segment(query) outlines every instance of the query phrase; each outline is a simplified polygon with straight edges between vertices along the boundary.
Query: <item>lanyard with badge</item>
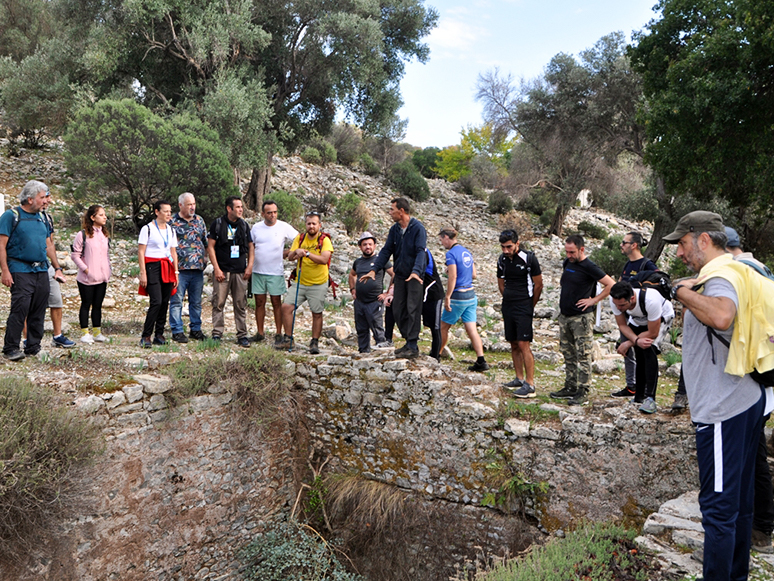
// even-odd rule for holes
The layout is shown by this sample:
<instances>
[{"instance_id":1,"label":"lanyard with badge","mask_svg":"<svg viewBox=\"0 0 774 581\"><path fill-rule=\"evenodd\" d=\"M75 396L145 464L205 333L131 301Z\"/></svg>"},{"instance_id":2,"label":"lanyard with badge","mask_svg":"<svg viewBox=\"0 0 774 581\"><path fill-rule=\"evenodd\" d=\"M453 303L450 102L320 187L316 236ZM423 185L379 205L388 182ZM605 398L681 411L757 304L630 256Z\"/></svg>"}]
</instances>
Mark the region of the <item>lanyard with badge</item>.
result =
<instances>
[{"instance_id":1,"label":"lanyard with badge","mask_svg":"<svg viewBox=\"0 0 774 581\"><path fill-rule=\"evenodd\" d=\"M165 253L168 258L171 258L171 253L168 249L169 240L170 236L170 227L168 224L165 230L166 232L166 237L162 235L156 219L154 219L154 224L155 224L160 237L164 245Z\"/></svg>"},{"instance_id":2,"label":"lanyard with badge","mask_svg":"<svg viewBox=\"0 0 774 581\"><path fill-rule=\"evenodd\" d=\"M232 244L230 248L231 249L230 254L230 258L234 259L238 259L240 255L240 246L237 244ZM228 240L235 242L235 237L236 229L229 224L227 224L228 232Z\"/></svg>"}]
</instances>

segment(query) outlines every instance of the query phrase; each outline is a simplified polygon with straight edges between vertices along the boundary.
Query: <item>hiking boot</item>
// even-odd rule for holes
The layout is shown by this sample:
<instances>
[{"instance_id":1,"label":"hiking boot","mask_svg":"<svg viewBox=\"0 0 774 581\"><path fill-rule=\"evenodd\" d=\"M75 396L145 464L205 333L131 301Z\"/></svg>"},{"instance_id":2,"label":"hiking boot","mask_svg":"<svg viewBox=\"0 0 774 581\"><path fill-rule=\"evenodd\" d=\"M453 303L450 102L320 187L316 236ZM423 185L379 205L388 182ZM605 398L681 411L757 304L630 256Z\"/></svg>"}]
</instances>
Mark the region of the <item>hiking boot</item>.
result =
<instances>
[{"instance_id":1,"label":"hiking boot","mask_svg":"<svg viewBox=\"0 0 774 581\"><path fill-rule=\"evenodd\" d=\"M189 332L189 339L192 339L200 341L206 340L207 338L201 330L193 330Z\"/></svg>"},{"instance_id":2,"label":"hiking boot","mask_svg":"<svg viewBox=\"0 0 774 581\"><path fill-rule=\"evenodd\" d=\"M178 343L188 343L189 339L185 336L185 334L181 332L182 333L174 333L172 336L173 341L177 342Z\"/></svg>"},{"instance_id":3,"label":"hiking boot","mask_svg":"<svg viewBox=\"0 0 774 581\"><path fill-rule=\"evenodd\" d=\"M310 354L314 354L315 355L320 353L319 346L319 340L316 338L312 338L310 341L309 350Z\"/></svg>"},{"instance_id":4,"label":"hiking boot","mask_svg":"<svg viewBox=\"0 0 774 581\"><path fill-rule=\"evenodd\" d=\"M474 364L468 367L468 370L474 372L482 372L488 370L490 367L486 361L479 362L478 359Z\"/></svg>"},{"instance_id":5,"label":"hiking boot","mask_svg":"<svg viewBox=\"0 0 774 581\"><path fill-rule=\"evenodd\" d=\"M63 333L58 336L53 338L52 342L52 346L62 348L72 348L77 344L73 341L68 339Z\"/></svg>"},{"instance_id":6,"label":"hiking boot","mask_svg":"<svg viewBox=\"0 0 774 581\"><path fill-rule=\"evenodd\" d=\"M575 395L571 398L567 400L567 404L571 406L582 405L588 402L588 398L586 392L583 390L578 390Z\"/></svg>"},{"instance_id":7,"label":"hiking boot","mask_svg":"<svg viewBox=\"0 0 774 581\"><path fill-rule=\"evenodd\" d=\"M514 396L518 398L532 398L536 397L535 387L531 385L525 381L520 388L516 389L513 393Z\"/></svg>"},{"instance_id":8,"label":"hiking boot","mask_svg":"<svg viewBox=\"0 0 774 581\"><path fill-rule=\"evenodd\" d=\"M673 412L682 411L688 407L688 399L686 394L679 393L675 393L674 401L671 407Z\"/></svg>"},{"instance_id":9,"label":"hiking boot","mask_svg":"<svg viewBox=\"0 0 774 581\"><path fill-rule=\"evenodd\" d=\"M627 386L619 391L614 392L610 393L611 397L633 397L635 394L635 390Z\"/></svg>"},{"instance_id":10,"label":"hiking boot","mask_svg":"<svg viewBox=\"0 0 774 581\"><path fill-rule=\"evenodd\" d=\"M578 394L577 389L572 389L565 387L560 390L556 392L552 392L548 395L554 399L569 399L573 398Z\"/></svg>"},{"instance_id":11,"label":"hiking boot","mask_svg":"<svg viewBox=\"0 0 774 581\"><path fill-rule=\"evenodd\" d=\"M142 337L140 341L140 346L143 348L147 349L151 349L152 347L152 342L150 338L148 337Z\"/></svg>"},{"instance_id":12,"label":"hiking boot","mask_svg":"<svg viewBox=\"0 0 774 581\"><path fill-rule=\"evenodd\" d=\"M8 352L3 353L4 358L10 361L18 361L23 360L26 356L20 349L15 349Z\"/></svg>"},{"instance_id":13,"label":"hiking boot","mask_svg":"<svg viewBox=\"0 0 774 581\"><path fill-rule=\"evenodd\" d=\"M396 357L400 357L401 356L407 352L410 351L410 347L406 342L403 347L396 349L394 353Z\"/></svg>"},{"instance_id":14,"label":"hiking boot","mask_svg":"<svg viewBox=\"0 0 774 581\"><path fill-rule=\"evenodd\" d=\"M520 388L523 384L523 380L522 380L517 377L516 378L509 382L503 384L503 387L508 388L516 389Z\"/></svg>"},{"instance_id":15,"label":"hiking boot","mask_svg":"<svg viewBox=\"0 0 774 581\"><path fill-rule=\"evenodd\" d=\"M284 334L280 333L279 334L275 334L274 343L275 348L283 343L283 335Z\"/></svg>"},{"instance_id":16,"label":"hiking boot","mask_svg":"<svg viewBox=\"0 0 774 581\"><path fill-rule=\"evenodd\" d=\"M292 336L286 335L276 335L274 347L280 350L289 349L292 344ZM281 337L278 341L276 340Z\"/></svg>"},{"instance_id":17,"label":"hiking boot","mask_svg":"<svg viewBox=\"0 0 774 581\"><path fill-rule=\"evenodd\" d=\"M265 339L265 335L256 332L256 334L248 339L252 342L263 342Z\"/></svg>"},{"instance_id":18,"label":"hiking boot","mask_svg":"<svg viewBox=\"0 0 774 581\"><path fill-rule=\"evenodd\" d=\"M774 553L774 546L772 546L772 536L761 531L754 529L752 531L751 548L760 553L765 553L769 554Z\"/></svg>"},{"instance_id":19,"label":"hiking boot","mask_svg":"<svg viewBox=\"0 0 774 581\"><path fill-rule=\"evenodd\" d=\"M657 410L657 405L653 397L647 397L643 402L639 409L639 411L644 413L651 414L655 413Z\"/></svg>"},{"instance_id":20,"label":"hiking boot","mask_svg":"<svg viewBox=\"0 0 774 581\"><path fill-rule=\"evenodd\" d=\"M375 345L376 350L377 349L388 349L393 347L393 343L389 341L383 341L385 342L380 342Z\"/></svg>"},{"instance_id":21,"label":"hiking boot","mask_svg":"<svg viewBox=\"0 0 774 581\"><path fill-rule=\"evenodd\" d=\"M166 345L166 341L163 335L155 335L152 342L155 345L162 345L160 346Z\"/></svg>"},{"instance_id":22,"label":"hiking boot","mask_svg":"<svg viewBox=\"0 0 774 581\"><path fill-rule=\"evenodd\" d=\"M401 352L396 352L395 354L397 358L411 359L415 359L419 357L419 353L418 349L414 350L408 348Z\"/></svg>"}]
</instances>

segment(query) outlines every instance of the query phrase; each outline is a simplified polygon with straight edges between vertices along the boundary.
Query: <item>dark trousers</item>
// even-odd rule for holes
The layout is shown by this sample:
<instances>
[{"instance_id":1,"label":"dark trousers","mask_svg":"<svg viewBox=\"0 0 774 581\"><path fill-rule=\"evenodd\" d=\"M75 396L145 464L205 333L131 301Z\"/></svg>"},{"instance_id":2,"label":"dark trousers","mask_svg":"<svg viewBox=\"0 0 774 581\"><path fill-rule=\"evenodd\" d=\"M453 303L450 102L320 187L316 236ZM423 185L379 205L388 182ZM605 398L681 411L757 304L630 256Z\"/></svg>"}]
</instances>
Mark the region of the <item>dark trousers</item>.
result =
<instances>
[{"instance_id":1,"label":"dark trousers","mask_svg":"<svg viewBox=\"0 0 774 581\"><path fill-rule=\"evenodd\" d=\"M7 354L19 349L21 334L26 320L27 326L27 342L24 350L26 354L31 355L37 354L41 349L40 345L43 336L45 315L48 303L49 289L49 278L48 271L32 273L14 273L11 289L11 302L9 315L7 320L3 351Z\"/></svg>"},{"instance_id":2,"label":"dark trousers","mask_svg":"<svg viewBox=\"0 0 774 581\"><path fill-rule=\"evenodd\" d=\"M657 354L655 350L652 346L646 349L634 346L634 351L636 362L635 401L639 402L648 397L655 398L658 378L658 363ZM629 324L629 328L637 335L648 330L648 326L637 326Z\"/></svg>"},{"instance_id":3,"label":"dark trousers","mask_svg":"<svg viewBox=\"0 0 774 581\"><path fill-rule=\"evenodd\" d=\"M169 303L172 292L174 287L174 283L165 283L161 281L161 266L160 262L151 262L146 265L147 281L147 290L150 302L143 329L142 336L147 338L153 335L162 336L165 328Z\"/></svg>"},{"instance_id":4,"label":"dark trousers","mask_svg":"<svg viewBox=\"0 0 774 581\"><path fill-rule=\"evenodd\" d=\"M392 307L397 324L401 334L410 346L416 346L421 326L421 320L423 301L423 285L421 281L413 280L407 282L403 277L395 276L394 295Z\"/></svg>"},{"instance_id":5,"label":"dark trousers","mask_svg":"<svg viewBox=\"0 0 774 581\"><path fill-rule=\"evenodd\" d=\"M373 334L375 343L381 343L385 341L385 334L383 322L383 303L378 300L366 303L355 299L354 304L354 314L356 330L358 337L358 347L360 352L365 352L370 351L370 335Z\"/></svg>"},{"instance_id":6,"label":"dark trousers","mask_svg":"<svg viewBox=\"0 0 774 581\"><path fill-rule=\"evenodd\" d=\"M385 336L386 340L392 342L393 338L395 324L395 320L393 312L392 305L385 307Z\"/></svg>"},{"instance_id":7,"label":"dark trousers","mask_svg":"<svg viewBox=\"0 0 774 581\"><path fill-rule=\"evenodd\" d=\"M772 488L772 479L767 459L767 445L764 431L762 428L756 452L755 465L754 504L753 529L769 535L774 531L774 498ZM769 418L769 414L762 419L764 427Z\"/></svg>"},{"instance_id":8,"label":"dark trousers","mask_svg":"<svg viewBox=\"0 0 774 581\"><path fill-rule=\"evenodd\" d=\"M438 360L440 358L441 338L440 326L441 322L441 311L443 304L443 300L438 300L434 301L426 301L423 305L422 313L423 325L431 330L432 342L430 356Z\"/></svg>"},{"instance_id":9,"label":"dark trousers","mask_svg":"<svg viewBox=\"0 0 774 581\"><path fill-rule=\"evenodd\" d=\"M754 499L754 480L755 458L762 428L765 397L761 391L761 399L747 410L725 421L712 424L696 424L696 441L700 483L699 502L703 517L702 522L705 532L704 546L703 575L705 581L740 581L748 579Z\"/></svg>"},{"instance_id":10,"label":"dark trousers","mask_svg":"<svg viewBox=\"0 0 774 581\"><path fill-rule=\"evenodd\" d=\"M93 285L88 285L78 282L78 288L81 300L81 304L79 312L79 321L81 329L88 329L89 325L89 313L91 312L92 327L96 328L101 327L102 309L102 304L106 294L107 282Z\"/></svg>"}]
</instances>

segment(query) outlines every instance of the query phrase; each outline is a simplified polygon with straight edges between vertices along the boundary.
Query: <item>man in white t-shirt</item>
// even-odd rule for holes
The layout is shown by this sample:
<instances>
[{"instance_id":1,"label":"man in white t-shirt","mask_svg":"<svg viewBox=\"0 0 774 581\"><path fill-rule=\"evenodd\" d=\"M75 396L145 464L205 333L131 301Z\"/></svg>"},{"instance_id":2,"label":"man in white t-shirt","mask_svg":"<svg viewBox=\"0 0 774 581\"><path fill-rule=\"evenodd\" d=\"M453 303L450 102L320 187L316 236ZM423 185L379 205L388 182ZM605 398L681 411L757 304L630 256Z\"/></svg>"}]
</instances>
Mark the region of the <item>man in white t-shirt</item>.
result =
<instances>
[{"instance_id":1,"label":"man in white t-shirt","mask_svg":"<svg viewBox=\"0 0 774 581\"><path fill-rule=\"evenodd\" d=\"M253 341L263 341L265 337L264 325L267 295L271 297L276 329L275 343L281 343L283 337L281 308L282 298L287 289L284 274L284 259L289 252L285 245L290 242L300 233L288 223L278 220L278 207L275 201L265 200L262 205L263 221L257 223L252 227L251 236L255 249L255 256L252 272L252 291L256 302L255 314L257 331ZM286 329L287 334L291 331Z\"/></svg>"},{"instance_id":2,"label":"man in white t-shirt","mask_svg":"<svg viewBox=\"0 0 774 581\"><path fill-rule=\"evenodd\" d=\"M618 348L618 352L623 356L633 347L636 360L636 375L634 401L642 404L639 411L651 414L657 411L655 399L658 376L658 356L659 339L663 338L668 330L674 317L674 310L670 301L666 299L655 289L635 289L629 282L620 281L611 287L610 298L611 307L624 340Z\"/></svg>"}]
</instances>

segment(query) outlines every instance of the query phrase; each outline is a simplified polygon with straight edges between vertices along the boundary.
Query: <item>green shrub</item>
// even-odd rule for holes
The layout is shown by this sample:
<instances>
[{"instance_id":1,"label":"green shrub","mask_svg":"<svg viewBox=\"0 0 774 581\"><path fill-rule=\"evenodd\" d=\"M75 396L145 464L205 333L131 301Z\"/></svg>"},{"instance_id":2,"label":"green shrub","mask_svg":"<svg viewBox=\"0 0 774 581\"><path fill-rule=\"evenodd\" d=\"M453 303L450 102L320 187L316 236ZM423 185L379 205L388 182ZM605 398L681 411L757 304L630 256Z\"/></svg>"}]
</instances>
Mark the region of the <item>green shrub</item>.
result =
<instances>
[{"instance_id":1,"label":"green shrub","mask_svg":"<svg viewBox=\"0 0 774 581\"><path fill-rule=\"evenodd\" d=\"M675 257L670 260L668 273L673 281L684 278L692 277L695 275L685 264L679 257Z\"/></svg>"},{"instance_id":2,"label":"green shrub","mask_svg":"<svg viewBox=\"0 0 774 581\"><path fill-rule=\"evenodd\" d=\"M340 199L337 206L337 212L346 229L348 236L366 230L370 221L371 214L364 201L359 195L353 192L349 192Z\"/></svg>"},{"instance_id":3,"label":"green shrub","mask_svg":"<svg viewBox=\"0 0 774 581\"><path fill-rule=\"evenodd\" d=\"M240 557L246 566L245 579L260 581L286 581L290 579L309 581L363 581L361 576L349 573L339 561L332 547L314 530L293 520L289 522L278 522L269 526L268 530L254 540L240 552Z\"/></svg>"},{"instance_id":4,"label":"green shrub","mask_svg":"<svg viewBox=\"0 0 774 581\"><path fill-rule=\"evenodd\" d=\"M333 127L330 138L337 154L337 162L343 165L350 166L356 162L363 148L361 131L356 127L352 125L344 123L339 123Z\"/></svg>"},{"instance_id":5,"label":"green shrub","mask_svg":"<svg viewBox=\"0 0 774 581\"><path fill-rule=\"evenodd\" d=\"M283 190L277 190L270 193L266 199L270 199L276 203L278 208L278 218L289 223L298 229L303 220L304 214L304 209L300 200L295 196Z\"/></svg>"},{"instance_id":6,"label":"green shrub","mask_svg":"<svg viewBox=\"0 0 774 581\"><path fill-rule=\"evenodd\" d=\"M649 559L639 551L633 540L637 533L612 524L589 524L567 534L566 538L553 540L544 546L537 548L524 558L511 559L497 566L487 574L480 576L481 581L566 581L570 579L584 579L590 581L612 581L616 579L651 579L648 568Z\"/></svg>"},{"instance_id":7,"label":"green shrub","mask_svg":"<svg viewBox=\"0 0 774 581\"><path fill-rule=\"evenodd\" d=\"M584 220L578 224L578 230L583 233L588 237L596 239L606 239L609 233L604 227L600 226L588 221Z\"/></svg>"},{"instance_id":8,"label":"green shrub","mask_svg":"<svg viewBox=\"0 0 774 581\"><path fill-rule=\"evenodd\" d=\"M306 198L306 202L316 211L321 214L325 215L329 214L332 208L338 203L338 199L335 194L326 192L321 192L317 195L313 195Z\"/></svg>"},{"instance_id":9,"label":"green shrub","mask_svg":"<svg viewBox=\"0 0 774 581\"><path fill-rule=\"evenodd\" d=\"M317 165L323 165L323 160L322 156L319 151L315 148L310 146L306 146L301 152L300 156L304 162Z\"/></svg>"},{"instance_id":10,"label":"green shrub","mask_svg":"<svg viewBox=\"0 0 774 581\"><path fill-rule=\"evenodd\" d=\"M510 196L505 191L497 191L490 194L488 205L488 212L494 214L506 214L512 210L513 210L513 202Z\"/></svg>"},{"instance_id":11,"label":"green shrub","mask_svg":"<svg viewBox=\"0 0 774 581\"><path fill-rule=\"evenodd\" d=\"M546 228L550 227L555 215L555 208L551 208L543 211L539 216L539 223Z\"/></svg>"},{"instance_id":12,"label":"green shrub","mask_svg":"<svg viewBox=\"0 0 774 581\"><path fill-rule=\"evenodd\" d=\"M602 246L594 250L589 256L590 260L599 266L602 270L615 279L619 278L624 266L628 260L626 256L621 252L620 245L623 239L622 235L615 235L609 237L604 241Z\"/></svg>"},{"instance_id":13,"label":"green shrub","mask_svg":"<svg viewBox=\"0 0 774 581\"><path fill-rule=\"evenodd\" d=\"M381 170L378 164L374 160L371 155L367 153L363 153L359 159L359 164L362 170L366 175L372 176L377 176L381 174Z\"/></svg>"},{"instance_id":14,"label":"green shrub","mask_svg":"<svg viewBox=\"0 0 774 581\"><path fill-rule=\"evenodd\" d=\"M537 189L532 191L517 203L517 209L532 213L542 217L544 213L548 212L555 209L556 203L554 197L551 192L543 189Z\"/></svg>"},{"instance_id":15,"label":"green shrub","mask_svg":"<svg viewBox=\"0 0 774 581\"><path fill-rule=\"evenodd\" d=\"M0 379L0 562L26 554L36 545L40 536L54 525L56 519L65 513L68 501L77 494L73 480L78 468L94 457L99 451L97 426L86 419L71 412L53 397L51 390L39 388L24 378L3 375Z\"/></svg>"},{"instance_id":16,"label":"green shrub","mask_svg":"<svg viewBox=\"0 0 774 581\"><path fill-rule=\"evenodd\" d=\"M438 154L441 150L436 147L427 147L427 148L416 150L411 157L414 164L423 176L429 179L434 179L438 177L436 162L438 159Z\"/></svg>"},{"instance_id":17,"label":"green shrub","mask_svg":"<svg viewBox=\"0 0 774 581\"><path fill-rule=\"evenodd\" d=\"M337 159L337 152L334 146L329 141L323 140L315 144L315 146L320 153L323 165L326 165L331 163L335 163Z\"/></svg>"},{"instance_id":18,"label":"green shrub","mask_svg":"<svg viewBox=\"0 0 774 581\"><path fill-rule=\"evenodd\" d=\"M405 160L392 166L388 172L388 179L395 189L402 195L417 201L424 201L428 199L430 195L429 187L427 183L411 160Z\"/></svg>"}]
</instances>

